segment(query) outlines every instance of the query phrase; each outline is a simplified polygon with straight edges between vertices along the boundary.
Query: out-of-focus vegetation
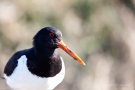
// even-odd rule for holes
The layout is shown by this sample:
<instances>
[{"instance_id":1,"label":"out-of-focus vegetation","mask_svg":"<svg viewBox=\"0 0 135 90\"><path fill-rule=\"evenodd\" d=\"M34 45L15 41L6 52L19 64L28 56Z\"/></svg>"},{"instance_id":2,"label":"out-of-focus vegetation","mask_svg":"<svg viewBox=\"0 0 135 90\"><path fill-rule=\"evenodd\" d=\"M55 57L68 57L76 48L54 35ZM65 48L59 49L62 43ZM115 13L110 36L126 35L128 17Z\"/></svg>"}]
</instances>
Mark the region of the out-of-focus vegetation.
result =
<instances>
[{"instance_id":1,"label":"out-of-focus vegetation","mask_svg":"<svg viewBox=\"0 0 135 90\"><path fill-rule=\"evenodd\" d=\"M66 68L66 75L64 81L54 90L135 90L135 0L0 0L0 76L2 77L3 73L3 69L6 63L15 51L31 47L32 45L32 39L36 32L42 28L46 26L52 26L58 28L62 31L64 40L67 45L81 57L86 62L87 66L81 66L68 55L64 51L59 50L65 62ZM9 90L5 83L5 79L0 79L0 90Z\"/></svg>"}]
</instances>

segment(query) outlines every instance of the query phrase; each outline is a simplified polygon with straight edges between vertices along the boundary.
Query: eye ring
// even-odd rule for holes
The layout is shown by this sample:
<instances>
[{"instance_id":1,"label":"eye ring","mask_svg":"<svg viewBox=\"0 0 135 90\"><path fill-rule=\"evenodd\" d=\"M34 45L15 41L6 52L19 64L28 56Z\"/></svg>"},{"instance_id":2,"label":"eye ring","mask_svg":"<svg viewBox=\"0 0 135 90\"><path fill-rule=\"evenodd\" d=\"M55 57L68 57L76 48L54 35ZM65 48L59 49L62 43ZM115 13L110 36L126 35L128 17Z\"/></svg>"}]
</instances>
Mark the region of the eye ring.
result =
<instances>
[{"instance_id":1,"label":"eye ring","mask_svg":"<svg viewBox=\"0 0 135 90\"><path fill-rule=\"evenodd\" d=\"M48 34L50 35L48 36L54 37L54 33L52 32Z\"/></svg>"}]
</instances>

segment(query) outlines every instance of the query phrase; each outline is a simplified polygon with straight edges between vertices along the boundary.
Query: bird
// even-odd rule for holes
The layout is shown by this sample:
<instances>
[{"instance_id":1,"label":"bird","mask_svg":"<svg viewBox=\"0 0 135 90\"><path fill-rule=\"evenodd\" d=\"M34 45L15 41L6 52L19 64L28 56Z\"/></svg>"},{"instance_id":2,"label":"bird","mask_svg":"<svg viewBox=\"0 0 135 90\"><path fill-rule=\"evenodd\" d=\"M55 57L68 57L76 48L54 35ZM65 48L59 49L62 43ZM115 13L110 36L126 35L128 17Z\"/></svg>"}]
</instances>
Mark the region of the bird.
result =
<instances>
[{"instance_id":1,"label":"bird","mask_svg":"<svg viewBox=\"0 0 135 90\"><path fill-rule=\"evenodd\" d=\"M60 84L64 78L65 74L65 67L64 62L58 51L58 48L60 48L63 50L80 63L80 64L85 65L84 61L76 54L63 42L62 38L62 34L60 30L54 27L48 26L49 27L45 27L38 31L33 38L33 44L31 48L18 51L14 53L7 63L4 69L4 77L6 80L7 85L12 89L15 90L53 90L56 86Z\"/></svg>"}]
</instances>

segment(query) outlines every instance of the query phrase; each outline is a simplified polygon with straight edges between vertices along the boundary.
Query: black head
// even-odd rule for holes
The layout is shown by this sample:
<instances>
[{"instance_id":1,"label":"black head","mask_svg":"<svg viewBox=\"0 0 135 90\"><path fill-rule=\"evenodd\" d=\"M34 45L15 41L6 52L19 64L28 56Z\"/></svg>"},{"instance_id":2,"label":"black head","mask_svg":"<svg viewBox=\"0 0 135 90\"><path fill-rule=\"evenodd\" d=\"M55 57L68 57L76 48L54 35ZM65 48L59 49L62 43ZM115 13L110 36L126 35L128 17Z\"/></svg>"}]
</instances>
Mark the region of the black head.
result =
<instances>
[{"instance_id":1,"label":"black head","mask_svg":"<svg viewBox=\"0 0 135 90\"><path fill-rule=\"evenodd\" d=\"M80 57L76 55L73 51L69 49L67 45L62 41L62 34L60 30L53 27L46 27L42 29L34 36L34 41L33 41L35 52L36 50L36 54L44 59L43 56L48 58L49 57L55 57L55 59L58 57L60 57L58 53L55 51L57 51L56 48L60 48L62 49L75 59L80 63L84 65L85 65L85 64Z\"/></svg>"},{"instance_id":2,"label":"black head","mask_svg":"<svg viewBox=\"0 0 135 90\"><path fill-rule=\"evenodd\" d=\"M33 39L35 40L33 42L34 46L38 46L37 45L44 48L57 48L58 46L58 41L59 43L62 39L62 34L60 30L53 27L47 27L43 28L38 32L37 33L34 37Z\"/></svg>"}]
</instances>

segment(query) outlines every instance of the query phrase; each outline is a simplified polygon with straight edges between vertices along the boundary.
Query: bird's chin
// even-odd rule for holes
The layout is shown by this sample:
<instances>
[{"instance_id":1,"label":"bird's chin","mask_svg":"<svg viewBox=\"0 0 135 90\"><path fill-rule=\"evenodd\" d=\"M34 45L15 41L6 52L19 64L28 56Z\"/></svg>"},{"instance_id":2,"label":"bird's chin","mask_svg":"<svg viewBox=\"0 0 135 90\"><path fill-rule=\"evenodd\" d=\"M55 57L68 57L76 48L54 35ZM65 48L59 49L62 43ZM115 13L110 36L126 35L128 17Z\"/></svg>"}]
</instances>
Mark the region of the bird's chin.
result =
<instances>
[{"instance_id":1,"label":"bird's chin","mask_svg":"<svg viewBox=\"0 0 135 90\"><path fill-rule=\"evenodd\" d=\"M54 49L59 48L58 45L58 43L55 43L51 44L47 47L53 48Z\"/></svg>"}]
</instances>

